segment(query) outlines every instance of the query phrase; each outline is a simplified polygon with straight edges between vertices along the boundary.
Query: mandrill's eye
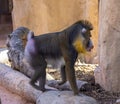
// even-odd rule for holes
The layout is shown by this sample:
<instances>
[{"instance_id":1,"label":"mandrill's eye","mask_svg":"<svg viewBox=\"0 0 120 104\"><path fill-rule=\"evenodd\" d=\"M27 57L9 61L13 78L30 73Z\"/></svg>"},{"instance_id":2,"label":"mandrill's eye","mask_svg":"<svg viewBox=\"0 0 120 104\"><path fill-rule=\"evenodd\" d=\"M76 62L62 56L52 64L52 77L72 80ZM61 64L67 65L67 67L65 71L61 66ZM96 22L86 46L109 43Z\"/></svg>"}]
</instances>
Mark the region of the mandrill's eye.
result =
<instances>
[{"instance_id":1,"label":"mandrill's eye","mask_svg":"<svg viewBox=\"0 0 120 104\"><path fill-rule=\"evenodd\" d=\"M83 36L86 40L87 41L89 41L91 37L91 33L88 29L88 31L85 32L87 33L82 34Z\"/></svg>"},{"instance_id":2,"label":"mandrill's eye","mask_svg":"<svg viewBox=\"0 0 120 104\"><path fill-rule=\"evenodd\" d=\"M90 30L89 32L88 30L87 34L89 38L92 37L91 34Z\"/></svg>"}]
</instances>

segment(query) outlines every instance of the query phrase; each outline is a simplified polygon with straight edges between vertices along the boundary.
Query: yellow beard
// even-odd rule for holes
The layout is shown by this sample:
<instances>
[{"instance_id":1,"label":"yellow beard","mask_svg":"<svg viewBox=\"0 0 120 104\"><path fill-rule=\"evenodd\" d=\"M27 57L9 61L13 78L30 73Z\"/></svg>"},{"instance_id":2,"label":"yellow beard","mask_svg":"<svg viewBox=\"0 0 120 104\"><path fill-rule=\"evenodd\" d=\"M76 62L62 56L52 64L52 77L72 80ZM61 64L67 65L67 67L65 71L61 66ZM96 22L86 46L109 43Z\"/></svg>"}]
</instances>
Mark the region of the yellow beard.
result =
<instances>
[{"instance_id":1,"label":"yellow beard","mask_svg":"<svg viewBox=\"0 0 120 104\"><path fill-rule=\"evenodd\" d=\"M73 45L79 54L80 53L81 53L85 54L86 52L86 50L82 44L81 40L79 39L81 38L79 38L75 40L73 44Z\"/></svg>"}]
</instances>

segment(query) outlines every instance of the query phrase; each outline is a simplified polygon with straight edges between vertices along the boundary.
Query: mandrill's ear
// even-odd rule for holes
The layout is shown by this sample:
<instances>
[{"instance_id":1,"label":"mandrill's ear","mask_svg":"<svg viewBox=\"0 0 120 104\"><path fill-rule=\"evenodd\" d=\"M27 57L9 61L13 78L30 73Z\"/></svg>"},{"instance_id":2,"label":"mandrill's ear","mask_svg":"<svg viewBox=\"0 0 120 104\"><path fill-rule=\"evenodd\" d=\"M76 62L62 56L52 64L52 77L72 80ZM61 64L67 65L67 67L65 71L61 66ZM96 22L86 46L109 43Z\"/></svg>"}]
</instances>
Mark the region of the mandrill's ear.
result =
<instances>
[{"instance_id":1,"label":"mandrill's ear","mask_svg":"<svg viewBox=\"0 0 120 104\"><path fill-rule=\"evenodd\" d=\"M87 29L86 31L86 28L82 28L82 33L86 33Z\"/></svg>"},{"instance_id":2,"label":"mandrill's ear","mask_svg":"<svg viewBox=\"0 0 120 104\"><path fill-rule=\"evenodd\" d=\"M28 35L27 36L27 40L34 38L34 32L33 31L29 31Z\"/></svg>"}]
</instances>

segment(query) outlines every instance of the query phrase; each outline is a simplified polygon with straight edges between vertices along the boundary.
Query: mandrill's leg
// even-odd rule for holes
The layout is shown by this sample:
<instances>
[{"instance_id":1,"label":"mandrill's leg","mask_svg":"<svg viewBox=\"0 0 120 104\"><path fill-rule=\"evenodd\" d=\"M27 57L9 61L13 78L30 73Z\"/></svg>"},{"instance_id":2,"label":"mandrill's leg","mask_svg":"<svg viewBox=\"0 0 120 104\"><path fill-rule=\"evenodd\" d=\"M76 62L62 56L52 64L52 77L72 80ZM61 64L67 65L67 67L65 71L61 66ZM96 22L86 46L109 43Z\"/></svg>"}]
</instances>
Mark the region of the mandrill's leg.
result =
<instances>
[{"instance_id":1,"label":"mandrill's leg","mask_svg":"<svg viewBox=\"0 0 120 104\"><path fill-rule=\"evenodd\" d=\"M45 87L46 79L46 71L47 63L45 63L47 62L43 63L44 64L42 69L41 67L41 74L39 80L39 86L40 90L45 91Z\"/></svg>"},{"instance_id":2,"label":"mandrill's leg","mask_svg":"<svg viewBox=\"0 0 120 104\"><path fill-rule=\"evenodd\" d=\"M36 62L33 67L34 70L35 68L35 72L30 82L31 85L35 88L39 90L45 91L45 87L46 77L46 70L47 64L44 58L42 57L40 57L39 60L36 61ZM39 86L35 85L35 83L38 79L39 81ZM40 64L37 64L38 61L39 61Z\"/></svg>"},{"instance_id":3,"label":"mandrill's leg","mask_svg":"<svg viewBox=\"0 0 120 104\"><path fill-rule=\"evenodd\" d=\"M66 76L65 65L63 66L61 66L61 71L60 69L61 73L61 81L57 84L61 85L65 83L66 81Z\"/></svg>"},{"instance_id":4,"label":"mandrill's leg","mask_svg":"<svg viewBox=\"0 0 120 104\"><path fill-rule=\"evenodd\" d=\"M75 72L74 66L76 59L78 55L76 51L72 48L71 47L71 52L67 46L66 47L64 46L63 45L62 50L63 55L65 62L65 70L67 79L69 82L72 89L74 93L74 95L78 95L79 93L79 92L76 81Z\"/></svg>"}]
</instances>

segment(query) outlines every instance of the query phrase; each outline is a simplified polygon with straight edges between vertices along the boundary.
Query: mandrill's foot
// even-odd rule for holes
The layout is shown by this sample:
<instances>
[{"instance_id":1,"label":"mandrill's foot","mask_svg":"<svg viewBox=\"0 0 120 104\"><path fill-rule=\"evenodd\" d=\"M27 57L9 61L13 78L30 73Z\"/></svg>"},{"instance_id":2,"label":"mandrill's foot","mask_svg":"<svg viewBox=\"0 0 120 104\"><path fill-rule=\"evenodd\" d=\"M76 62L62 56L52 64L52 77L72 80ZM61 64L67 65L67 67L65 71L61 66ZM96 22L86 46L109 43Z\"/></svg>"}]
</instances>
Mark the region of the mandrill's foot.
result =
<instances>
[{"instance_id":1,"label":"mandrill's foot","mask_svg":"<svg viewBox=\"0 0 120 104\"><path fill-rule=\"evenodd\" d=\"M83 96L81 93L75 94L74 92L74 96Z\"/></svg>"},{"instance_id":2,"label":"mandrill's foot","mask_svg":"<svg viewBox=\"0 0 120 104\"><path fill-rule=\"evenodd\" d=\"M74 90L74 94L75 96L79 96L80 95L78 90Z\"/></svg>"},{"instance_id":3,"label":"mandrill's foot","mask_svg":"<svg viewBox=\"0 0 120 104\"><path fill-rule=\"evenodd\" d=\"M61 85L65 83L67 81L60 81L59 80L58 85Z\"/></svg>"},{"instance_id":4,"label":"mandrill's foot","mask_svg":"<svg viewBox=\"0 0 120 104\"><path fill-rule=\"evenodd\" d=\"M40 88L39 86L35 85L36 84L30 81L29 84L30 82L30 86L31 84L33 88L34 87L36 89L44 92L46 89L44 88Z\"/></svg>"}]
</instances>

